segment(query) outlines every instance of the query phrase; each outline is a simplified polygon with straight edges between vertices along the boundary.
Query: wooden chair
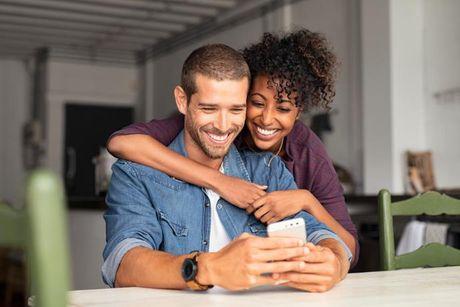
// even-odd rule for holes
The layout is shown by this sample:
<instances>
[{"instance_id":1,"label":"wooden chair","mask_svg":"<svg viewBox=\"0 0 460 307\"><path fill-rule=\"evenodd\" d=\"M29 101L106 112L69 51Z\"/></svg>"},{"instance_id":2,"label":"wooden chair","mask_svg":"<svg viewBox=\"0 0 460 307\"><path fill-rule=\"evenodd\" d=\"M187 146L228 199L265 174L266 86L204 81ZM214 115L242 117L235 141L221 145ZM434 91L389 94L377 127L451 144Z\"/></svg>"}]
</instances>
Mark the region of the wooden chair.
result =
<instances>
[{"instance_id":1,"label":"wooden chair","mask_svg":"<svg viewBox=\"0 0 460 307\"><path fill-rule=\"evenodd\" d=\"M398 256L395 255L395 250L393 226L393 216L415 216L424 214L429 215L460 215L460 200L455 199L443 194L436 192L428 192L400 202L391 203L391 194L386 190L381 190L378 197L379 209L380 254L381 270L392 270L404 268L449 266L460 265L460 250L444 245L437 243L430 243L421 247L413 252Z\"/></svg>"},{"instance_id":2,"label":"wooden chair","mask_svg":"<svg viewBox=\"0 0 460 307\"><path fill-rule=\"evenodd\" d=\"M69 269L68 240L63 188L61 182L50 172L43 170L36 170L27 178L25 204L23 210L15 210L5 204L0 203L0 245L5 246L23 248L26 252L30 266L31 292L34 296L34 306L45 306L54 307L67 305L67 292L69 288Z\"/></svg>"}]
</instances>

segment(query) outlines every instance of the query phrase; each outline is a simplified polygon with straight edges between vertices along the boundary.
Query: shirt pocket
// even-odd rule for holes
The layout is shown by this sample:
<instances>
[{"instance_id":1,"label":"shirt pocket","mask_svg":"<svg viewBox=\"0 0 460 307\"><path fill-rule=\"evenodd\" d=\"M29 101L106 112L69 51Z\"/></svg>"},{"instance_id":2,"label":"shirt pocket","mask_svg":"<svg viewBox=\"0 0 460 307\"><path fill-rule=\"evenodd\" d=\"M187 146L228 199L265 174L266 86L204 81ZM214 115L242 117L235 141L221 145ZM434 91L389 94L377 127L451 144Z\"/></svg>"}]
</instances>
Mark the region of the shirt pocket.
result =
<instances>
[{"instance_id":1,"label":"shirt pocket","mask_svg":"<svg viewBox=\"0 0 460 307\"><path fill-rule=\"evenodd\" d=\"M179 224L180 223L174 222L164 213L165 212L159 211L159 215L160 219L164 224L168 226L168 227L176 237L187 237L188 235L188 228Z\"/></svg>"}]
</instances>

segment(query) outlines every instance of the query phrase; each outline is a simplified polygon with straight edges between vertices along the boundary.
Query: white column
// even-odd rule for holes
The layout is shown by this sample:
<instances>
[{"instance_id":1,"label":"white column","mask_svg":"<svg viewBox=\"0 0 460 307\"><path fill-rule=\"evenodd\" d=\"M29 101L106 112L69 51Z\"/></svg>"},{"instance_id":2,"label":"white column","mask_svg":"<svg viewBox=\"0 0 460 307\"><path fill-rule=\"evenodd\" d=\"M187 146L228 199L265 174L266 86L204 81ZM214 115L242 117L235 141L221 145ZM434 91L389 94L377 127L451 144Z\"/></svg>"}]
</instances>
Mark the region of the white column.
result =
<instances>
[{"instance_id":1,"label":"white column","mask_svg":"<svg viewBox=\"0 0 460 307\"><path fill-rule=\"evenodd\" d=\"M405 150L419 150L425 147L423 123L424 119L423 94L422 36L423 16L423 2L415 0L367 0L361 2L362 81L363 113L363 149L364 193L375 194L382 188L388 188L394 193L402 193L404 189L405 163L404 154Z\"/></svg>"}]
</instances>

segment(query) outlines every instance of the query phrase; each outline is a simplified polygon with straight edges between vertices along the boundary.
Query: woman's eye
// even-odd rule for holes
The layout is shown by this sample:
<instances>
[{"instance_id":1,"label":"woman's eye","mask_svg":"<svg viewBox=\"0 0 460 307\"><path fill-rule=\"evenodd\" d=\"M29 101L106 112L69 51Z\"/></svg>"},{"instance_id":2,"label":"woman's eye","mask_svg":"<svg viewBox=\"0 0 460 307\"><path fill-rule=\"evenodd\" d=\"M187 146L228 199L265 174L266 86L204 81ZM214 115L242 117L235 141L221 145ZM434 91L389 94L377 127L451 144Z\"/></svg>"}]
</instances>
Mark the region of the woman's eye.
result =
<instances>
[{"instance_id":1,"label":"woman's eye","mask_svg":"<svg viewBox=\"0 0 460 307\"><path fill-rule=\"evenodd\" d=\"M287 108L278 108L279 111L283 113L287 113L291 111L291 109Z\"/></svg>"},{"instance_id":2,"label":"woman's eye","mask_svg":"<svg viewBox=\"0 0 460 307\"><path fill-rule=\"evenodd\" d=\"M258 107L262 107L265 105L261 102L257 101L251 101L251 104L254 106Z\"/></svg>"}]
</instances>

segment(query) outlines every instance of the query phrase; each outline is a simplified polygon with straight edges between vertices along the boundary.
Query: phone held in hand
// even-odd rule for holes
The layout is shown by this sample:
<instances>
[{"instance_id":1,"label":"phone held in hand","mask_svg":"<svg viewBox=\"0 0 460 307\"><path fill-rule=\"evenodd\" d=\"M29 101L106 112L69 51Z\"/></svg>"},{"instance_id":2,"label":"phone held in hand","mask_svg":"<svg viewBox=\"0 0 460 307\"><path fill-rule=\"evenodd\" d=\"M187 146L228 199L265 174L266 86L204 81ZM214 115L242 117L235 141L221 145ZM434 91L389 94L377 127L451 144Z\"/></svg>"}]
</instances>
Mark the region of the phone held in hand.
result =
<instances>
[{"instance_id":1,"label":"phone held in hand","mask_svg":"<svg viewBox=\"0 0 460 307\"><path fill-rule=\"evenodd\" d=\"M282 237L297 238L301 240L306 244L307 236L304 219L300 218L294 218L296 219L291 219L271 224L268 225L267 230L269 237Z\"/></svg>"}]
</instances>

